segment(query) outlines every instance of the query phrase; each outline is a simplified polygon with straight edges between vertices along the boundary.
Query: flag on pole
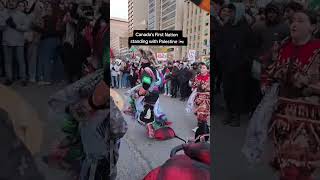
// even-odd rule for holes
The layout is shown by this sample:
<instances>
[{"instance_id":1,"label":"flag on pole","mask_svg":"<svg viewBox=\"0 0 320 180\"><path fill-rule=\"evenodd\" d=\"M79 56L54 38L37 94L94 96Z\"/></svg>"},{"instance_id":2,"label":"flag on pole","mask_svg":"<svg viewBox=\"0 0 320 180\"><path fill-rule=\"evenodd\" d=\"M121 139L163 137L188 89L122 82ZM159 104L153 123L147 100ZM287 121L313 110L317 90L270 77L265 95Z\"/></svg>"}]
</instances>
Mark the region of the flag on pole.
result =
<instances>
[{"instance_id":1,"label":"flag on pole","mask_svg":"<svg viewBox=\"0 0 320 180\"><path fill-rule=\"evenodd\" d=\"M208 12L210 12L210 0L191 0L191 2L192 2L198 6L202 9Z\"/></svg>"}]
</instances>

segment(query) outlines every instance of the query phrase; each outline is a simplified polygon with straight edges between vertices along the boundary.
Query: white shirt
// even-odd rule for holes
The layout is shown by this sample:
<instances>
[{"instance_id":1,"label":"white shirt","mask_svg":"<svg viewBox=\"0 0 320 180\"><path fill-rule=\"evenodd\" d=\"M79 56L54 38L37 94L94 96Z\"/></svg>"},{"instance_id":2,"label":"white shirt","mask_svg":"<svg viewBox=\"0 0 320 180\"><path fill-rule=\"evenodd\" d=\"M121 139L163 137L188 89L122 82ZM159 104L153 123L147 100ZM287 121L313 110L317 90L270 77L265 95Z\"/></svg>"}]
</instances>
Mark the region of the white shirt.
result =
<instances>
[{"instance_id":1,"label":"white shirt","mask_svg":"<svg viewBox=\"0 0 320 180\"><path fill-rule=\"evenodd\" d=\"M29 30L28 29L29 27L28 18L26 14L16 10L11 10L13 11L9 11L9 16L11 16L13 20L16 25L16 27L15 29L8 26L6 26L3 32L3 45L8 46L24 46L25 41L24 33Z\"/></svg>"}]
</instances>

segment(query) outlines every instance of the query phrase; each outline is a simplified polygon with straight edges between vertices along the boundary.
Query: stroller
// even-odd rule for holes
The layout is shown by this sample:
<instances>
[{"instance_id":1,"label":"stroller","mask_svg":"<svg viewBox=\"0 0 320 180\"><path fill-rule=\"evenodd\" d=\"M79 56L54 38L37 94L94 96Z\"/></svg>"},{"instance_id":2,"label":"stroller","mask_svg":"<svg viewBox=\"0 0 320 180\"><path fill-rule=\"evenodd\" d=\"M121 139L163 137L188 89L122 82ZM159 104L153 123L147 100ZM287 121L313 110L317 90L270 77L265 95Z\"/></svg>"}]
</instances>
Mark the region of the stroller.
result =
<instances>
[{"instance_id":1,"label":"stroller","mask_svg":"<svg viewBox=\"0 0 320 180\"><path fill-rule=\"evenodd\" d=\"M165 180L179 179L196 180L210 180L210 166L211 162L210 151L210 143L207 141L210 135L206 134L200 136L196 139L187 143L179 145L173 148L170 153L170 158L162 165L156 168L151 171L145 176L143 180L156 180L160 179ZM178 152L183 150L184 154L177 154Z\"/></svg>"}]
</instances>

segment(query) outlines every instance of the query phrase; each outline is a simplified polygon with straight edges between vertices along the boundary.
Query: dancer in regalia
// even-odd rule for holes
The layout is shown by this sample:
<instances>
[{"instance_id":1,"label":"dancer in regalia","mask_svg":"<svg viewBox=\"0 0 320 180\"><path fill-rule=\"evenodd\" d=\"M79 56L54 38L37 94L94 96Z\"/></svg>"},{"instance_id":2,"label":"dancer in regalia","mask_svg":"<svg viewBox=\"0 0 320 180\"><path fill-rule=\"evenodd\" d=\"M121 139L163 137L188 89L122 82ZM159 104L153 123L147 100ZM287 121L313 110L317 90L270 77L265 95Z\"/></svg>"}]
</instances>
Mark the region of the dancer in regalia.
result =
<instances>
[{"instance_id":1,"label":"dancer in regalia","mask_svg":"<svg viewBox=\"0 0 320 180\"><path fill-rule=\"evenodd\" d=\"M312 38L312 34L317 22L315 17L312 13L300 11L295 13L292 19L291 26L291 37L283 43L281 47L275 63L268 68L262 79L263 89L266 89L275 82L280 84L279 88L278 101L277 106L270 123L270 127L269 131L273 141L275 156L273 163L274 168L280 171L280 180L311 180L320 159L320 143L319 138L320 134L319 130L320 110L320 41Z\"/></svg>"},{"instance_id":2,"label":"dancer in regalia","mask_svg":"<svg viewBox=\"0 0 320 180\"><path fill-rule=\"evenodd\" d=\"M196 132L196 134L195 138L197 138L197 133L196 131L199 127L199 131L203 131L200 133L208 132L208 124L207 124L210 114L210 75L207 64L201 62L200 64L199 62L200 73L196 75L192 82L192 90L193 92L189 98L187 107L187 111L189 112L193 111L196 116L197 122L198 122L197 127L192 130Z\"/></svg>"},{"instance_id":3,"label":"dancer in regalia","mask_svg":"<svg viewBox=\"0 0 320 180\"><path fill-rule=\"evenodd\" d=\"M165 115L161 110L159 104L160 87L164 85L164 79L162 74L155 68L156 64L155 59L152 52L146 52L142 50L139 50L141 58L140 61L141 65L140 78L140 84L128 91L129 101L129 111L132 111L136 120L143 125L147 125L148 133L149 137L153 137L153 132L166 124L167 119Z\"/></svg>"}]
</instances>

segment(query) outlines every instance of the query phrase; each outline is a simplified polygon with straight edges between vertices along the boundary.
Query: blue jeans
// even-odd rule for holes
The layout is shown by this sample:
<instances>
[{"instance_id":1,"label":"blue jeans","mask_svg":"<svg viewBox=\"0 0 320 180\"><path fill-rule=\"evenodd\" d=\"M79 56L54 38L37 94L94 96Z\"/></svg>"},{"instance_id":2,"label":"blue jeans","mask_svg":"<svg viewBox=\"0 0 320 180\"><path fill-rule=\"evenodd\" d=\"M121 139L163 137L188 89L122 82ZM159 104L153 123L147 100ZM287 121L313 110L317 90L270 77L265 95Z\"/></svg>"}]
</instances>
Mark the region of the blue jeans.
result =
<instances>
[{"instance_id":1,"label":"blue jeans","mask_svg":"<svg viewBox=\"0 0 320 180\"><path fill-rule=\"evenodd\" d=\"M29 80L34 81L37 79L36 74L37 76L37 71L38 55L38 50L39 44L34 42L32 43L30 43L27 50L28 66L28 70Z\"/></svg>"},{"instance_id":2,"label":"blue jeans","mask_svg":"<svg viewBox=\"0 0 320 180\"><path fill-rule=\"evenodd\" d=\"M128 79L129 75L128 73L124 73L122 77L122 87L125 88L130 87L130 86L129 77Z\"/></svg>"},{"instance_id":3,"label":"blue jeans","mask_svg":"<svg viewBox=\"0 0 320 180\"><path fill-rule=\"evenodd\" d=\"M112 80L111 83L112 81L112 85L114 88L118 88L118 76L112 76Z\"/></svg>"},{"instance_id":4,"label":"blue jeans","mask_svg":"<svg viewBox=\"0 0 320 180\"><path fill-rule=\"evenodd\" d=\"M13 80L13 71L14 51L16 56L16 57L19 70L19 76L21 79L22 80L27 80L26 71L26 65L24 55L24 46L3 46L4 54L5 70L6 74L6 78L11 81Z\"/></svg>"},{"instance_id":5,"label":"blue jeans","mask_svg":"<svg viewBox=\"0 0 320 180\"><path fill-rule=\"evenodd\" d=\"M165 89L164 87L165 91L165 94L169 94L167 95L171 94L171 80L168 80L165 85Z\"/></svg>"},{"instance_id":6,"label":"blue jeans","mask_svg":"<svg viewBox=\"0 0 320 180\"><path fill-rule=\"evenodd\" d=\"M39 62L38 66L39 72L39 79L40 81L51 82L52 80L53 71L53 67L55 62L58 57L58 47L60 42L59 38L51 37L52 38L47 38L40 41L39 50Z\"/></svg>"},{"instance_id":7,"label":"blue jeans","mask_svg":"<svg viewBox=\"0 0 320 180\"><path fill-rule=\"evenodd\" d=\"M118 88L122 88L122 78L123 74L121 72L121 74L117 76L117 80L118 84L117 82L118 86L117 84Z\"/></svg>"}]
</instances>

